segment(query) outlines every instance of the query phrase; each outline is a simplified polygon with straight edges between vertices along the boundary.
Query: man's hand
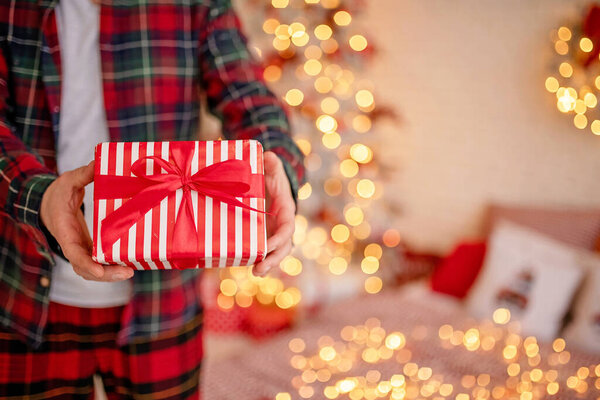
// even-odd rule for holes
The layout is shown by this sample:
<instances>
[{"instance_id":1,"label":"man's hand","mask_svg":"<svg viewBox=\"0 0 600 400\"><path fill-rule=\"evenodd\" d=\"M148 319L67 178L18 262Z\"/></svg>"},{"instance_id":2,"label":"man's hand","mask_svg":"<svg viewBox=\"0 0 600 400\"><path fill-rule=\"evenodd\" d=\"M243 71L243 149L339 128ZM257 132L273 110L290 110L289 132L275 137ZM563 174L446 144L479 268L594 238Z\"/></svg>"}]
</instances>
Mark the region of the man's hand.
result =
<instances>
[{"instance_id":1,"label":"man's hand","mask_svg":"<svg viewBox=\"0 0 600 400\"><path fill-rule=\"evenodd\" d=\"M295 227L295 203L291 193L289 181L284 171L282 161L272 152L268 151L264 153L264 162L267 210L273 215L267 215L267 230L270 235L267 240L267 247L268 253L265 259L255 266L253 271L256 275L263 276L272 268L278 266L285 256L289 254L292 248L292 237Z\"/></svg>"},{"instance_id":2,"label":"man's hand","mask_svg":"<svg viewBox=\"0 0 600 400\"><path fill-rule=\"evenodd\" d=\"M42 222L61 247L65 256L72 265L75 272L87 280L102 281L110 282L128 279L133 276L133 270L123 266L114 265L104 266L94 262L91 257L92 243L84 217L80 207L83 201L85 191L84 187L93 181L94 169L93 160L89 165L61 174L46 190L42 198L40 216Z\"/></svg>"}]
</instances>

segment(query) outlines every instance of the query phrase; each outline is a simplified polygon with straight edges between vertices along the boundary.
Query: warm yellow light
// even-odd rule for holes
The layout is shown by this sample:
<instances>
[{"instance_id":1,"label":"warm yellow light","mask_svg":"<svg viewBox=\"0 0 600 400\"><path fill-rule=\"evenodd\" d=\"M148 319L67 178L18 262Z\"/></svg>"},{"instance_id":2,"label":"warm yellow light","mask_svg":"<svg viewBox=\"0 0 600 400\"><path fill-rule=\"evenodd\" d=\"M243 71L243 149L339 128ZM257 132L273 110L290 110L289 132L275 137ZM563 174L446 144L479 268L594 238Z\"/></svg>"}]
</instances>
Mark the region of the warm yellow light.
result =
<instances>
[{"instance_id":1,"label":"warm yellow light","mask_svg":"<svg viewBox=\"0 0 600 400\"><path fill-rule=\"evenodd\" d=\"M325 97L321 102L321 110L325 113L329 114L333 114L337 112L338 111L340 107L339 103L337 99L333 97Z\"/></svg>"},{"instance_id":2,"label":"warm yellow light","mask_svg":"<svg viewBox=\"0 0 600 400\"><path fill-rule=\"evenodd\" d=\"M389 229L384 232L383 239L384 244L388 247L393 247L397 246L400 242L401 238L399 233L397 230L393 229Z\"/></svg>"},{"instance_id":3,"label":"warm yellow light","mask_svg":"<svg viewBox=\"0 0 600 400\"><path fill-rule=\"evenodd\" d=\"M372 125L371 120L367 115L361 114L353 118L352 125L354 129L355 130L359 133L364 133L368 132L371 128Z\"/></svg>"},{"instance_id":4,"label":"warm yellow light","mask_svg":"<svg viewBox=\"0 0 600 400\"><path fill-rule=\"evenodd\" d=\"M342 243L347 241L348 240L350 235L350 231L348 227L347 226L342 224L338 224L333 227L331 231L331 236L334 241L338 243Z\"/></svg>"},{"instance_id":5,"label":"warm yellow light","mask_svg":"<svg viewBox=\"0 0 600 400\"><path fill-rule=\"evenodd\" d=\"M328 238L327 232L323 228L319 227L313 227L308 233L307 237L308 241L312 242L317 245L321 246L325 244Z\"/></svg>"},{"instance_id":6,"label":"warm yellow light","mask_svg":"<svg viewBox=\"0 0 600 400\"><path fill-rule=\"evenodd\" d=\"M275 32L274 33L277 39L283 40L291 38L290 37L289 25L285 24L281 24L275 28Z\"/></svg>"},{"instance_id":7,"label":"warm yellow light","mask_svg":"<svg viewBox=\"0 0 600 400\"><path fill-rule=\"evenodd\" d=\"M445 396L449 396L452 394L453 390L453 385L451 384L442 384L439 389L440 395Z\"/></svg>"},{"instance_id":8,"label":"warm yellow light","mask_svg":"<svg viewBox=\"0 0 600 400\"><path fill-rule=\"evenodd\" d=\"M367 40L364 36L360 35L354 35L349 39L349 43L351 48L356 51L363 51L367 46Z\"/></svg>"},{"instance_id":9,"label":"warm yellow light","mask_svg":"<svg viewBox=\"0 0 600 400\"><path fill-rule=\"evenodd\" d=\"M292 106L297 106L301 104L303 102L304 98L304 94L301 90L294 88L295 89L291 89L286 93L285 98L286 102Z\"/></svg>"},{"instance_id":10,"label":"warm yellow light","mask_svg":"<svg viewBox=\"0 0 600 400\"><path fill-rule=\"evenodd\" d=\"M593 133L596 135L600 135L600 120L594 120L590 125L592 133Z\"/></svg>"},{"instance_id":11,"label":"warm yellow light","mask_svg":"<svg viewBox=\"0 0 600 400\"><path fill-rule=\"evenodd\" d=\"M234 298L229 296L224 295L223 293L219 293L217 297L217 303L220 308L224 310L226 310L231 309L234 305Z\"/></svg>"},{"instance_id":12,"label":"warm yellow light","mask_svg":"<svg viewBox=\"0 0 600 400\"><path fill-rule=\"evenodd\" d=\"M572 34L569 28L565 27L560 27L558 30L558 36L561 40L566 41L570 40L572 36Z\"/></svg>"},{"instance_id":13,"label":"warm yellow light","mask_svg":"<svg viewBox=\"0 0 600 400\"><path fill-rule=\"evenodd\" d=\"M377 258L375 259L379 259L383 256L383 251L380 245L376 243L370 243L365 247L364 252L364 256L367 257L371 256Z\"/></svg>"},{"instance_id":14,"label":"warm yellow light","mask_svg":"<svg viewBox=\"0 0 600 400\"><path fill-rule=\"evenodd\" d=\"M276 29L280 25L278 20L277 20L273 18L268 18L263 24L263 29L265 33L270 34L274 34Z\"/></svg>"},{"instance_id":15,"label":"warm yellow light","mask_svg":"<svg viewBox=\"0 0 600 400\"><path fill-rule=\"evenodd\" d=\"M512 363L507 366L507 372L509 376L515 376L519 374L520 370L520 365L517 363Z\"/></svg>"},{"instance_id":16,"label":"warm yellow light","mask_svg":"<svg viewBox=\"0 0 600 400\"><path fill-rule=\"evenodd\" d=\"M549 395L555 395L558 391L560 387L558 383L556 382L550 382L549 384L548 382L547 388L546 388Z\"/></svg>"},{"instance_id":17,"label":"warm yellow light","mask_svg":"<svg viewBox=\"0 0 600 400\"><path fill-rule=\"evenodd\" d=\"M274 82L279 80L281 78L282 72L281 68L279 66L273 65L269 65L271 66L266 67L264 71L263 75L266 81L270 82Z\"/></svg>"},{"instance_id":18,"label":"warm yellow light","mask_svg":"<svg viewBox=\"0 0 600 400\"><path fill-rule=\"evenodd\" d=\"M301 32L296 35L292 36L292 40L291 38L293 44L299 47L303 47L304 46L308 43L310 39L309 35L305 32Z\"/></svg>"},{"instance_id":19,"label":"warm yellow light","mask_svg":"<svg viewBox=\"0 0 600 400\"><path fill-rule=\"evenodd\" d=\"M554 340L552 346L554 351L558 353L563 351L565 349L566 345L566 343L564 339L562 338L558 338Z\"/></svg>"},{"instance_id":20,"label":"warm yellow light","mask_svg":"<svg viewBox=\"0 0 600 400\"><path fill-rule=\"evenodd\" d=\"M559 67L559 72L563 77L568 78L572 76L573 72L573 67L567 62L562 62Z\"/></svg>"},{"instance_id":21,"label":"warm yellow light","mask_svg":"<svg viewBox=\"0 0 600 400\"><path fill-rule=\"evenodd\" d=\"M597 87L600 91L600 76L597 76L595 79L595 83L596 89Z\"/></svg>"},{"instance_id":22,"label":"warm yellow light","mask_svg":"<svg viewBox=\"0 0 600 400\"><path fill-rule=\"evenodd\" d=\"M341 257L334 257L329 263L329 269L331 273L335 275L339 275L343 274L346 270L348 265L347 261L343 258Z\"/></svg>"},{"instance_id":23,"label":"warm yellow light","mask_svg":"<svg viewBox=\"0 0 600 400\"><path fill-rule=\"evenodd\" d=\"M373 274L378 271L379 267L379 260L376 258L372 256L368 256L363 259L361 263L361 267L362 271L366 274Z\"/></svg>"},{"instance_id":24,"label":"warm yellow light","mask_svg":"<svg viewBox=\"0 0 600 400\"><path fill-rule=\"evenodd\" d=\"M322 348L321 348L319 352L319 357L325 361L330 361L334 359L336 355L336 353L335 349L331 346L326 346Z\"/></svg>"},{"instance_id":25,"label":"warm yellow light","mask_svg":"<svg viewBox=\"0 0 600 400\"><path fill-rule=\"evenodd\" d=\"M342 26L346 26L350 24L352 19L351 15L346 11L339 11L334 14L334 21L337 25Z\"/></svg>"},{"instance_id":26,"label":"warm yellow light","mask_svg":"<svg viewBox=\"0 0 600 400\"><path fill-rule=\"evenodd\" d=\"M502 325L506 324L510 321L511 315L510 310L506 308L497 308L493 313L493 321L498 324Z\"/></svg>"},{"instance_id":27,"label":"warm yellow light","mask_svg":"<svg viewBox=\"0 0 600 400\"><path fill-rule=\"evenodd\" d=\"M517 354L517 350L516 346L512 345L509 345L504 348L503 353L504 358L508 360L513 359Z\"/></svg>"},{"instance_id":28,"label":"warm yellow light","mask_svg":"<svg viewBox=\"0 0 600 400\"><path fill-rule=\"evenodd\" d=\"M378 293L382 288L383 284L382 279L376 276L371 276L365 280L365 284L364 284L366 292L372 294Z\"/></svg>"},{"instance_id":29,"label":"warm yellow light","mask_svg":"<svg viewBox=\"0 0 600 400\"><path fill-rule=\"evenodd\" d=\"M330 78L322 76L315 80L314 86L316 91L323 94L326 93L330 92L333 88L333 82Z\"/></svg>"},{"instance_id":30,"label":"warm yellow light","mask_svg":"<svg viewBox=\"0 0 600 400\"><path fill-rule=\"evenodd\" d=\"M374 102L374 98L372 93L369 91L365 89L361 90L360 90L356 93L355 98L356 102L359 107L366 108L370 107Z\"/></svg>"},{"instance_id":31,"label":"warm yellow light","mask_svg":"<svg viewBox=\"0 0 600 400\"><path fill-rule=\"evenodd\" d=\"M591 93L586 93L584 97L584 101L585 105L589 108L595 108L597 104L597 98L594 94L590 92Z\"/></svg>"},{"instance_id":32,"label":"warm yellow light","mask_svg":"<svg viewBox=\"0 0 600 400\"><path fill-rule=\"evenodd\" d=\"M324 52L328 54L332 54L336 52L337 51L339 47L338 43L335 39L331 38L329 39L321 42L320 46Z\"/></svg>"},{"instance_id":33,"label":"warm yellow light","mask_svg":"<svg viewBox=\"0 0 600 400\"><path fill-rule=\"evenodd\" d=\"M312 147L310 140L299 138L295 140L296 144L300 149L305 156L309 155L311 153Z\"/></svg>"},{"instance_id":34,"label":"warm yellow light","mask_svg":"<svg viewBox=\"0 0 600 400\"><path fill-rule=\"evenodd\" d=\"M586 116L583 114L576 114L574 117L574 125L579 129L585 129L587 125L588 121Z\"/></svg>"},{"instance_id":35,"label":"warm yellow light","mask_svg":"<svg viewBox=\"0 0 600 400\"><path fill-rule=\"evenodd\" d=\"M574 110L577 114L582 114L586 112L587 108L583 100L581 99L577 99L575 103Z\"/></svg>"},{"instance_id":36,"label":"warm yellow light","mask_svg":"<svg viewBox=\"0 0 600 400\"><path fill-rule=\"evenodd\" d=\"M285 273L291 276L295 276L299 275L302 271L302 264L300 260L292 256L286 256L282 262L281 261L280 267Z\"/></svg>"},{"instance_id":37,"label":"warm yellow light","mask_svg":"<svg viewBox=\"0 0 600 400\"><path fill-rule=\"evenodd\" d=\"M314 33L316 37L320 40L325 40L329 39L332 35L333 32L330 26L324 24L320 24L322 25L318 25L314 30Z\"/></svg>"},{"instance_id":38,"label":"warm yellow light","mask_svg":"<svg viewBox=\"0 0 600 400\"><path fill-rule=\"evenodd\" d=\"M277 294L275 298L275 302L279 308L286 309L288 309L294 306L294 300L291 294L286 291L280 292L282 293Z\"/></svg>"},{"instance_id":39,"label":"warm yellow light","mask_svg":"<svg viewBox=\"0 0 600 400\"><path fill-rule=\"evenodd\" d=\"M290 350L295 353L300 353L304 351L306 347L304 340L300 338L294 338L289 341L288 345Z\"/></svg>"},{"instance_id":40,"label":"warm yellow light","mask_svg":"<svg viewBox=\"0 0 600 400\"><path fill-rule=\"evenodd\" d=\"M356 226L362 223L364 219L364 214L361 208L360 208L356 206L352 206L347 209L344 213L345 218L348 223L352 226Z\"/></svg>"},{"instance_id":41,"label":"warm yellow light","mask_svg":"<svg viewBox=\"0 0 600 400\"><path fill-rule=\"evenodd\" d=\"M568 45L565 41L559 40L555 42L555 51L560 55L565 55L567 54L569 50L569 46Z\"/></svg>"},{"instance_id":42,"label":"warm yellow light","mask_svg":"<svg viewBox=\"0 0 600 400\"><path fill-rule=\"evenodd\" d=\"M235 296L235 300L237 304L241 307L246 308L251 306L253 301L253 298L242 292L238 292Z\"/></svg>"},{"instance_id":43,"label":"warm yellow light","mask_svg":"<svg viewBox=\"0 0 600 400\"><path fill-rule=\"evenodd\" d=\"M340 4L340 0L321 0L321 3L324 8L328 9L332 9L337 8Z\"/></svg>"},{"instance_id":44,"label":"warm yellow light","mask_svg":"<svg viewBox=\"0 0 600 400\"><path fill-rule=\"evenodd\" d=\"M318 4L320 0L305 0L305 3L310 4Z\"/></svg>"},{"instance_id":45,"label":"warm yellow light","mask_svg":"<svg viewBox=\"0 0 600 400\"><path fill-rule=\"evenodd\" d=\"M312 187L309 182L306 182L298 191L298 199L300 200L304 200L308 198L309 198L312 193Z\"/></svg>"},{"instance_id":46,"label":"warm yellow light","mask_svg":"<svg viewBox=\"0 0 600 400\"><path fill-rule=\"evenodd\" d=\"M357 191L360 196L364 198L371 198L375 193L375 185L371 180L367 179L362 179L358 182L357 187Z\"/></svg>"},{"instance_id":47,"label":"warm yellow light","mask_svg":"<svg viewBox=\"0 0 600 400\"><path fill-rule=\"evenodd\" d=\"M310 45L312 46L307 47L305 51L304 52L305 57L308 59L320 59L322 56L322 52L321 48L315 45Z\"/></svg>"},{"instance_id":48,"label":"warm yellow light","mask_svg":"<svg viewBox=\"0 0 600 400\"><path fill-rule=\"evenodd\" d=\"M276 37L276 38L273 39L273 47L277 50L281 51L285 50L289 47L291 43L290 39L281 39Z\"/></svg>"},{"instance_id":49,"label":"warm yellow light","mask_svg":"<svg viewBox=\"0 0 600 400\"><path fill-rule=\"evenodd\" d=\"M326 398L329 399L335 399L339 396L339 392L337 388L334 386L326 386L323 392Z\"/></svg>"},{"instance_id":50,"label":"warm yellow light","mask_svg":"<svg viewBox=\"0 0 600 400\"><path fill-rule=\"evenodd\" d=\"M275 396L275 400L291 400L291 396L289 393L285 392L280 392Z\"/></svg>"},{"instance_id":51,"label":"warm yellow light","mask_svg":"<svg viewBox=\"0 0 600 400\"><path fill-rule=\"evenodd\" d=\"M343 176L348 178L353 177L358 173L359 169L358 165L355 161L350 159L345 159L347 160L343 160L340 164L340 172L341 172Z\"/></svg>"},{"instance_id":52,"label":"warm yellow light","mask_svg":"<svg viewBox=\"0 0 600 400\"><path fill-rule=\"evenodd\" d=\"M222 293L227 296L234 296L238 289L237 284L233 279L225 279L221 281L220 286L221 293Z\"/></svg>"},{"instance_id":53,"label":"warm yellow light","mask_svg":"<svg viewBox=\"0 0 600 400\"><path fill-rule=\"evenodd\" d=\"M545 86L548 91L552 93L555 93L558 89L560 86L558 80L554 77L548 77L545 82Z\"/></svg>"},{"instance_id":54,"label":"warm yellow light","mask_svg":"<svg viewBox=\"0 0 600 400\"><path fill-rule=\"evenodd\" d=\"M289 2L289 0L272 0L272 6L275 8L284 8L288 6Z\"/></svg>"},{"instance_id":55,"label":"warm yellow light","mask_svg":"<svg viewBox=\"0 0 600 400\"><path fill-rule=\"evenodd\" d=\"M341 194L342 188L343 188L342 183L339 179L335 178L330 178L325 181L324 185L324 189L326 193L330 196L337 196Z\"/></svg>"},{"instance_id":56,"label":"warm yellow light","mask_svg":"<svg viewBox=\"0 0 600 400\"><path fill-rule=\"evenodd\" d=\"M329 149L334 149L338 147L341 143L341 139L340 135L336 132L328 132L330 133L325 133L322 137L322 142L325 147Z\"/></svg>"},{"instance_id":57,"label":"warm yellow light","mask_svg":"<svg viewBox=\"0 0 600 400\"><path fill-rule=\"evenodd\" d=\"M592 51L593 49L593 43L589 38L585 37L581 38L579 45L582 51L588 53Z\"/></svg>"},{"instance_id":58,"label":"warm yellow light","mask_svg":"<svg viewBox=\"0 0 600 400\"><path fill-rule=\"evenodd\" d=\"M351 146L350 150L350 154L352 158L356 161L360 163L367 163L371 161L373 154L370 148L362 144L358 143Z\"/></svg>"},{"instance_id":59,"label":"warm yellow light","mask_svg":"<svg viewBox=\"0 0 600 400\"><path fill-rule=\"evenodd\" d=\"M322 65L320 61L315 59L308 59L304 64L304 70L307 74L311 76L315 76L319 74L320 73L322 69Z\"/></svg>"},{"instance_id":60,"label":"warm yellow light","mask_svg":"<svg viewBox=\"0 0 600 400\"><path fill-rule=\"evenodd\" d=\"M322 115L317 118L316 123L317 128L321 131L325 133L332 132L336 130L338 126L336 119L329 115Z\"/></svg>"}]
</instances>

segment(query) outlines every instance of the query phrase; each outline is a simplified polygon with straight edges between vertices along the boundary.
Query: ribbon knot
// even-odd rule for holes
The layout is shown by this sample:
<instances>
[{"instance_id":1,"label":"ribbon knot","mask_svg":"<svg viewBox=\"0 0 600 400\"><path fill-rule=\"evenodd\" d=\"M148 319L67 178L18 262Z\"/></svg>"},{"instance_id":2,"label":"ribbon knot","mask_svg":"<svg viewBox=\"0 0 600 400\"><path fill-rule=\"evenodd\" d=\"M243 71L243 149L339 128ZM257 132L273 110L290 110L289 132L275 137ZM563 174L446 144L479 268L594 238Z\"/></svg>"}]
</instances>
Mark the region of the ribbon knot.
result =
<instances>
[{"instance_id":1,"label":"ribbon knot","mask_svg":"<svg viewBox=\"0 0 600 400\"><path fill-rule=\"evenodd\" d=\"M264 213L241 202L236 198L264 197L264 175L252 174L249 163L241 160L228 160L208 165L192 175L191 166L194 155L194 149L181 146L171 146L169 161L156 156L147 156L136 161L131 168L132 176L99 175L95 177L95 198L100 199L121 199L130 198L121 207L111 213L101 222L101 244L103 251L107 250L150 210L159 204L164 199L175 194L178 189L183 189L183 194L173 229L172 253L176 258L189 260L197 259L199 251L199 235L194 216L191 193L195 191L227 204L248 210ZM147 173L150 161L161 167L164 172L159 174Z\"/></svg>"}]
</instances>

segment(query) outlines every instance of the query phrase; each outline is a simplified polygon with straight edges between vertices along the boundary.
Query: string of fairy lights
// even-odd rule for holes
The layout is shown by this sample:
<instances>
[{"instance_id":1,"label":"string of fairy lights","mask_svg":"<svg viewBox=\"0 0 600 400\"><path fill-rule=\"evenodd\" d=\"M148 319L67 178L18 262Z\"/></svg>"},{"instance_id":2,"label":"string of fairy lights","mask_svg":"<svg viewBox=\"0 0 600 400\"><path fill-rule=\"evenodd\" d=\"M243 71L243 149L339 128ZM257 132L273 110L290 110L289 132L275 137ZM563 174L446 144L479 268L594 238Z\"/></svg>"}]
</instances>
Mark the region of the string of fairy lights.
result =
<instances>
[{"instance_id":1,"label":"string of fairy lights","mask_svg":"<svg viewBox=\"0 0 600 400\"><path fill-rule=\"evenodd\" d=\"M305 164L310 180L298 192L300 213L296 218L296 229L292 240L296 250L282 261L280 268L285 277L255 277L246 269L231 268L219 271L221 282L217 302L220 308L227 310L235 306L248 307L255 301L285 309L298 305L302 297L299 289L284 285L303 272L306 262L315 263L333 275L342 275L355 265L364 273L364 290L368 293L377 293L383 288L383 281L378 272L386 249L392 249L400 243L400 233L395 229L383 229L372 224L369 214L372 208L382 213L383 185L377 178L380 167L372 145L372 126L383 112L377 113L372 81L360 78L356 71L369 55L372 46L355 24L355 11L364 6L358 0L255 0L249 5L264 12L262 30L256 34L258 45L254 50L265 66L264 77L294 112L292 119L296 142L305 156Z\"/></svg>"},{"instance_id":2,"label":"string of fairy lights","mask_svg":"<svg viewBox=\"0 0 600 400\"><path fill-rule=\"evenodd\" d=\"M339 341L329 336L321 336L317 342L317 351L307 352L307 343L301 338L293 338L288 343L291 354L290 364L297 372L290 382L300 398L307 399L314 398L364 400L373 400L382 398L395 400L423 398L464 400L477 399L505 399L534 400L556 395L572 398L597 398L600 394L600 365L570 365L571 355L563 338L555 338L549 351L542 352L535 337L523 337L517 333L518 324L510 324L510 313L508 309L500 308L494 312L493 321L484 321L479 325L464 331L447 324L440 327L436 333L423 326L418 326L408 335L398 331L387 332L377 318L371 318L361 325L342 327ZM481 373L476 375L466 374L460 378L460 384L437 372L429 366L418 364L413 358L411 343L425 340L430 335L437 335L437 345L442 349L460 348L470 352L484 352L496 355L504 365L504 374ZM349 375L354 367L366 365L373 366L364 375ZM290 392L279 392L274 400L290 400L298 397ZM384 375L391 368L396 373Z\"/></svg>"},{"instance_id":3,"label":"string of fairy lights","mask_svg":"<svg viewBox=\"0 0 600 400\"><path fill-rule=\"evenodd\" d=\"M587 61L594 50L594 42L583 34L580 26L568 27L562 26L551 33L551 38L557 58L556 73L546 79L545 86L548 91L556 95L556 106L560 112L573 115L573 125L579 129L589 128L593 134L600 135L600 114L597 108L600 89L600 69L597 57L591 62Z\"/></svg>"}]
</instances>

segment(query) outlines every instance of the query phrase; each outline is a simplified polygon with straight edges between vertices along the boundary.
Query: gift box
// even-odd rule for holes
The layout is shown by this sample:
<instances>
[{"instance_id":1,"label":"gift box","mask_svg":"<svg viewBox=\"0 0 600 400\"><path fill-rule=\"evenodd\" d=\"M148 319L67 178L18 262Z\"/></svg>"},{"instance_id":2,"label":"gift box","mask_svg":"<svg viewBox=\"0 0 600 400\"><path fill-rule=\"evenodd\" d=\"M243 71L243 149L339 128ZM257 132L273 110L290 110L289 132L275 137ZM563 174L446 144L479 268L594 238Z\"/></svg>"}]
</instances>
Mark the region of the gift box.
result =
<instances>
[{"instance_id":1,"label":"gift box","mask_svg":"<svg viewBox=\"0 0 600 400\"><path fill-rule=\"evenodd\" d=\"M205 268L252 265L262 260L266 254L266 243L264 169L261 143L254 140L231 141L129 142L99 143L95 150L93 258L97 263L126 265L138 270Z\"/></svg>"}]
</instances>

